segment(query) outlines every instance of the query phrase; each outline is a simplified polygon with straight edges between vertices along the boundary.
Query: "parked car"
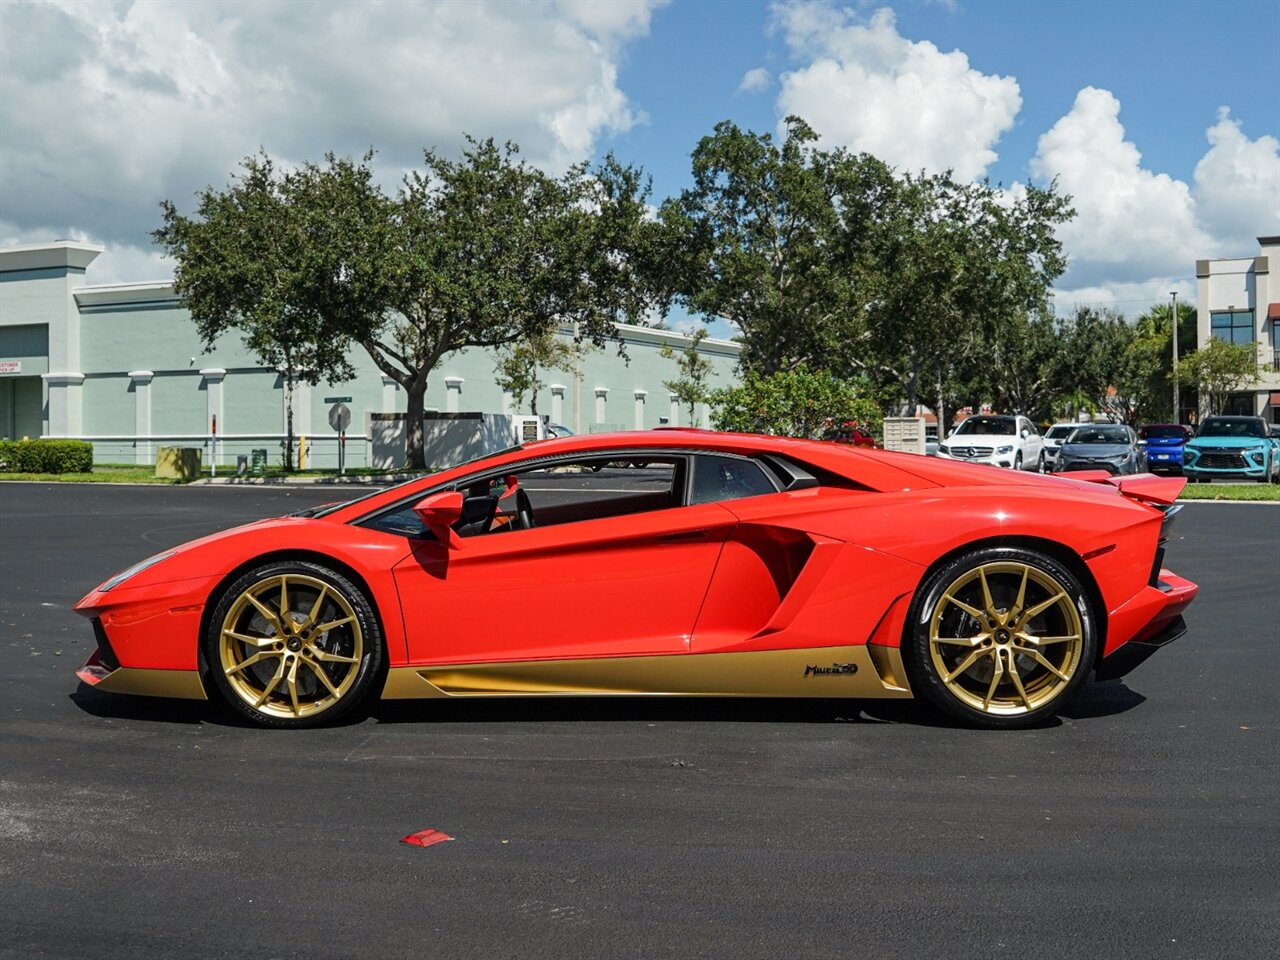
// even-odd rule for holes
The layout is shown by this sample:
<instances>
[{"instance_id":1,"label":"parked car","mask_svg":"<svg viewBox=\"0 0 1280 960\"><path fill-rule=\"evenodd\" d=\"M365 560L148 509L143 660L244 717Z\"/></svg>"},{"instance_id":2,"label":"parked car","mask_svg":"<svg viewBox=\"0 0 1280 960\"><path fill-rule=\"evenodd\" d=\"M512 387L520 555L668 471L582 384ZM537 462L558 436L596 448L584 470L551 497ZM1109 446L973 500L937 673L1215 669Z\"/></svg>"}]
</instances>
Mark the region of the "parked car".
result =
<instances>
[{"instance_id":1,"label":"parked car","mask_svg":"<svg viewBox=\"0 0 1280 960\"><path fill-rule=\"evenodd\" d=\"M1034 425L1027 417L1019 415L977 415L968 417L939 446L937 456L944 459L953 459L986 464L1019 470L1043 470L1045 457L1042 437Z\"/></svg>"},{"instance_id":2,"label":"parked car","mask_svg":"<svg viewBox=\"0 0 1280 960\"><path fill-rule=\"evenodd\" d=\"M1185 632L1184 612L1198 588L1161 564L1182 478L1088 476L1073 482L815 441L697 431L632 431L551 440L519 447L349 501L253 523L170 548L109 578L75 605L92 626L91 654L76 675L97 692L221 700L259 727L305 727L332 722L380 696L387 699L642 695L924 699L962 722L992 729L1043 723L1068 705L1090 678L1119 678ZM643 479L620 486L612 469L632 459L651 464Z\"/></svg>"},{"instance_id":3,"label":"parked car","mask_svg":"<svg viewBox=\"0 0 1280 960\"><path fill-rule=\"evenodd\" d=\"M1056 463L1058 452L1062 444L1072 431L1083 424L1076 422L1053 424L1043 435L1045 462L1046 471L1052 472Z\"/></svg>"},{"instance_id":4,"label":"parked car","mask_svg":"<svg viewBox=\"0 0 1280 960\"><path fill-rule=\"evenodd\" d=\"M1195 436L1184 447L1182 472L1189 480L1208 482L1214 479L1253 479L1259 482L1280 482L1280 434L1260 416L1209 416L1202 422Z\"/></svg>"},{"instance_id":5,"label":"parked car","mask_svg":"<svg viewBox=\"0 0 1280 960\"><path fill-rule=\"evenodd\" d=\"M1183 450L1186 443L1194 434L1190 428L1179 424L1155 423L1142 425L1138 431L1139 444L1145 445L1147 457L1148 472L1178 474L1182 472Z\"/></svg>"},{"instance_id":6,"label":"parked car","mask_svg":"<svg viewBox=\"0 0 1280 960\"><path fill-rule=\"evenodd\" d=\"M575 436L574 431L563 425L555 423L548 423L546 430L547 438L561 438Z\"/></svg>"},{"instance_id":7,"label":"parked car","mask_svg":"<svg viewBox=\"0 0 1280 960\"><path fill-rule=\"evenodd\" d=\"M1054 469L1056 473L1086 470L1104 470L1113 475L1128 475L1146 471L1145 451L1137 444L1137 435L1131 427L1121 424L1100 423L1077 426L1068 436L1060 448Z\"/></svg>"}]
</instances>

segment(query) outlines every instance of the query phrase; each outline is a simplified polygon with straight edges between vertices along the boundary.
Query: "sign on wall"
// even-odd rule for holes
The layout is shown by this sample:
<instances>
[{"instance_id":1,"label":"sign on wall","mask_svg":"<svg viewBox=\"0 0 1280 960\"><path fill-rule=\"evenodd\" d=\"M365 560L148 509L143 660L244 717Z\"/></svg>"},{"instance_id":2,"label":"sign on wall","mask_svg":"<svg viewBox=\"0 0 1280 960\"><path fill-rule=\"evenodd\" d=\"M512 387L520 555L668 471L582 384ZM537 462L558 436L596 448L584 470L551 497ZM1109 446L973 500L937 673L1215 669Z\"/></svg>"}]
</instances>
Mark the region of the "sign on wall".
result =
<instances>
[{"instance_id":1,"label":"sign on wall","mask_svg":"<svg viewBox=\"0 0 1280 960\"><path fill-rule=\"evenodd\" d=\"M21 361L0 361L0 374L16 374L21 373Z\"/></svg>"}]
</instances>

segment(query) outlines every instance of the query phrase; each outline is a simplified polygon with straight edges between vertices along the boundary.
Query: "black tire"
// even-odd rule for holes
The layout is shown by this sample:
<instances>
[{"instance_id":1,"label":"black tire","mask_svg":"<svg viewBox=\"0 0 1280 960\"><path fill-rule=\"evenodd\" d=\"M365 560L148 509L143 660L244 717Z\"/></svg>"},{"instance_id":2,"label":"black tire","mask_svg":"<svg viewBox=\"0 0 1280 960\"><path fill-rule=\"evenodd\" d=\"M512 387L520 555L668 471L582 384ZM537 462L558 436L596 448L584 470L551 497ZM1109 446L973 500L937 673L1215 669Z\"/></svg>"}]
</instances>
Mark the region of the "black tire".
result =
<instances>
[{"instance_id":1,"label":"black tire","mask_svg":"<svg viewBox=\"0 0 1280 960\"><path fill-rule=\"evenodd\" d=\"M1023 459L1020 450L1015 456L1012 469L1015 471L1021 471L1023 462Z\"/></svg>"},{"instance_id":2,"label":"black tire","mask_svg":"<svg viewBox=\"0 0 1280 960\"><path fill-rule=\"evenodd\" d=\"M1036 468L1036 472L1041 474L1045 473L1045 455L1042 449L1039 455Z\"/></svg>"},{"instance_id":3,"label":"black tire","mask_svg":"<svg viewBox=\"0 0 1280 960\"><path fill-rule=\"evenodd\" d=\"M368 699L384 669L384 644L373 608L361 590L338 572L318 564L300 561L281 561L261 565L230 584L217 599L204 641L204 652L215 689L232 708L261 727L300 728L332 723Z\"/></svg>"},{"instance_id":4,"label":"black tire","mask_svg":"<svg viewBox=\"0 0 1280 960\"><path fill-rule=\"evenodd\" d=\"M1076 696L1095 664L1097 645L1097 619L1090 600L1074 574L1058 561L1037 551L1011 548L984 548L955 558L936 570L921 584L912 603L903 646L904 659L913 688L928 701L956 719L975 727L1008 729L1031 726L1053 716Z\"/></svg>"}]
</instances>

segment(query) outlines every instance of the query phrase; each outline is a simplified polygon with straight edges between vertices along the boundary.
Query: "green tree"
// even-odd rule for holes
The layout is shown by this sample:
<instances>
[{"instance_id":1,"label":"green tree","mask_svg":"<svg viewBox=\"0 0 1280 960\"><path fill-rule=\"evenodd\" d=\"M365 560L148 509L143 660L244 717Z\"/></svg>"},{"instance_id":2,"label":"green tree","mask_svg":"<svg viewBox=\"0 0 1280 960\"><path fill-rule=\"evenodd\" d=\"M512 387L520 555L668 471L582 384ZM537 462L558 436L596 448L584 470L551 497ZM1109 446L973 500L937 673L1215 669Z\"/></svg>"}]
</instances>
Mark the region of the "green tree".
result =
<instances>
[{"instance_id":1,"label":"green tree","mask_svg":"<svg viewBox=\"0 0 1280 960\"><path fill-rule=\"evenodd\" d=\"M743 369L767 374L804 365L830 367L847 354L863 327L864 298L860 280L882 194L892 188L890 169L872 157L816 149L817 134L799 118L789 116L781 145L771 135L743 131L727 120L699 142L692 155L693 187L662 205L660 216L665 229L665 254L660 260L667 274L667 295L680 300L694 313L730 321L741 330Z\"/></svg>"},{"instance_id":2,"label":"green tree","mask_svg":"<svg viewBox=\"0 0 1280 960\"><path fill-rule=\"evenodd\" d=\"M328 335L329 317L314 283L312 222L297 201L305 186L305 175L279 172L264 152L246 159L225 190L207 188L198 193L195 215L187 217L169 200L161 202L163 225L151 235L175 262L174 290L188 310L207 351L223 336L235 330L260 364L278 369L285 385L286 425L285 466L292 470L294 461L293 399L296 383L348 379L354 374L343 342Z\"/></svg>"},{"instance_id":3,"label":"green tree","mask_svg":"<svg viewBox=\"0 0 1280 960\"><path fill-rule=\"evenodd\" d=\"M1222 413L1232 393L1249 388L1260 379L1257 343L1233 344L1212 336L1205 346L1180 361L1174 374L1181 385L1198 387L1201 405L1208 414Z\"/></svg>"},{"instance_id":4,"label":"green tree","mask_svg":"<svg viewBox=\"0 0 1280 960\"><path fill-rule=\"evenodd\" d=\"M648 185L637 170L608 158L593 170L580 165L555 179L519 160L517 147L470 139L459 161L426 150L423 170L411 172L382 225L346 236L350 257L333 257L329 268L320 271L342 338L359 342L384 374L400 384L407 396L407 453L410 466L423 466L422 417L429 377L446 355L459 350L535 342L563 324L573 327L576 341L601 345L614 336L616 321L641 321L656 300L648 281L657 226L645 217ZM319 170L312 188L322 201L355 208L376 207L375 187Z\"/></svg>"},{"instance_id":5,"label":"green tree","mask_svg":"<svg viewBox=\"0 0 1280 960\"><path fill-rule=\"evenodd\" d=\"M688 425L697 426L697 404L706 402L708 395L708 382L713 365L699 352L700 345L709 335L705 328L700 328L692 334L687 345L677 353L669 344L664 344L659 353L665 359L676 359L679 372L677 379L664 381L664 385L677 400L688 412Z\"/></svg>"},{"instance_id":6,"label":"green tree","mask_svg":"<svg viewBox=\"0 0 1280 960\"><path fill-rule=\"evenodd\" d=\"M872 401L860 395L851 384L825 372L813 371L801 366L767 375L749 370L741 385L714 391L709 395L715 429L818 439L832 423L855 421L867 423L873 431L878 432L882 421L879 407Z\"/></svg>"},{"instance_id":7,"label":"green tree","mask_svg":"<svg viewBox=\"0 0 1280 960\"><path fill-rule=\"evenodd\" d=\"M1027 319L1048 314L1048 290L1065 269L1066 259L1054 230L1074 215L1068 198L1057 193L1056 183L1011 197L988 184L959 184L949 174L909 176L897 180L876 234L872 297L868 304L865 350L855 362L900 384L908 414L914 414L922 396L931 395L940 417L945 417L947 384L959 381L1011 396L1017 404L1028 402L1042 389L1028 373L1036 362L1045 322ZM1025 362L1019 377L1006 376L1019 359ZM966 366L976 369L967 376L959 371Z\"/></svg>"},{"instance_id":8,"label":"green tree","mask_svg":"<svg viewBox=\"0 0 1280 960\"><path fill-rule=\"evenodd\" d=\"M545 370L573 371L586 349L587 345L562 338L556 329L551 328L523 340L508 344L499 352L495 367L495 381L500 388L512 394L517 409L522 406L526 395L530 397L530 413L536 416L538 391L545 386L542 375Z\"/></svg>"}]
</instances>

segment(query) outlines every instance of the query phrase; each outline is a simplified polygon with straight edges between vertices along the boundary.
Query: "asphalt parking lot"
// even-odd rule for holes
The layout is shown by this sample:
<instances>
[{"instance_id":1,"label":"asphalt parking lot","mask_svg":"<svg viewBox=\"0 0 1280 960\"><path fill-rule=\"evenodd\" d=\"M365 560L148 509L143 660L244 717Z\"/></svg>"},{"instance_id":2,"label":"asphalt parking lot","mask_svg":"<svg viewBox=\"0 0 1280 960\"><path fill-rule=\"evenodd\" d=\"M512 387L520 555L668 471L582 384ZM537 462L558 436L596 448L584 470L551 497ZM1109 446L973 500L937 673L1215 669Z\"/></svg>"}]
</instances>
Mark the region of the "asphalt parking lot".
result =
<instances>
[{"instance_id":1,"label":"asphalt parking lot","mask_svg":"<svg viewBox=\"0 0 1280 960\"><path fill-rule=\"evenodd\" d=\"M814 957L1261 958L1280 942L1280 590L1280 506L1190 503L1177 521L1166 564L1202 586L1184 637L1123 680L1093 686L1058 724L1011 734L958 729L914 705L662 700L385 704L348 726L296 733L249 730L212 705L112 697L78 687L73 673L94 643L70 605L109 574L152 552L216 529L334 499L333 490L3 484L0 583L0 957L360 958L431 957ZM455 838L423 849L400 844L400 837L431 827Z\"/></svg>"}]
</instances>

